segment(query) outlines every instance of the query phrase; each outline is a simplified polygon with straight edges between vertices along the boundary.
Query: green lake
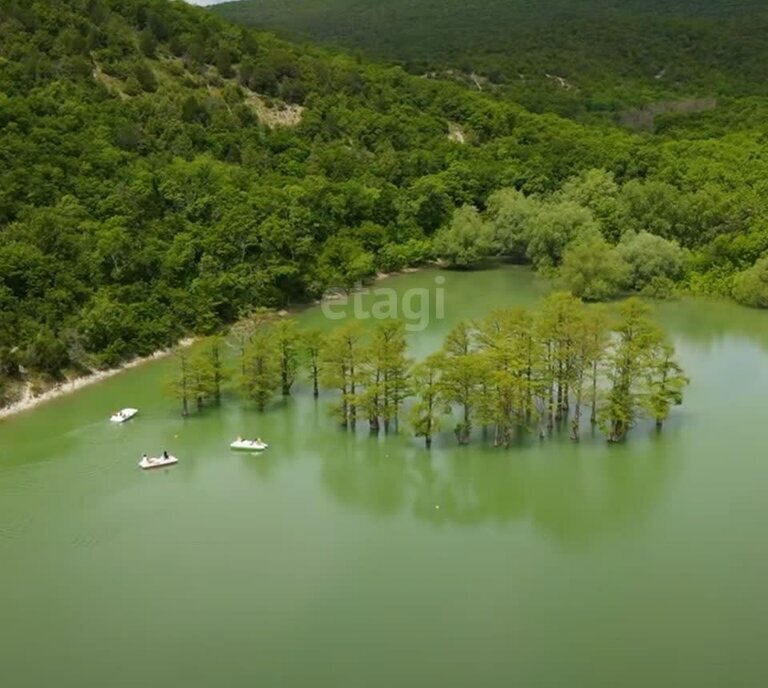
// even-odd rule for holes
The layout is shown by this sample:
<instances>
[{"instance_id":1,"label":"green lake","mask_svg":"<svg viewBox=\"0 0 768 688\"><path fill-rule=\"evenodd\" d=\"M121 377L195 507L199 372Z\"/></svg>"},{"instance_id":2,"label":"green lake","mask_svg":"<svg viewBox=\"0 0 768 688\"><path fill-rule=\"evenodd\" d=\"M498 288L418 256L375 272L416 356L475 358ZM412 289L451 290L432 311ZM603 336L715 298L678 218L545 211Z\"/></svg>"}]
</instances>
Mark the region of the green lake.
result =
<instances>
[{"instance_id":1,"label":"green lake","mask_svg":"<svg viewBox=\"0 0 768 688\"><path fill-rule=\"evenodd\" d=\"M98 686L387 688L394 687L755 687L768 685L766 626L768 622L768 455L768 314L716 301L684 299L655 306L655 317L666 329L693 384L661 436L646 424L634 429L626 446L608 446L602 438L528 440L507 450L484 446L456 447L449 432L439 437L431 453L407 434L372 439L364 428L354 435L337 430L323 399L316 403L304 384L262 417L231 396L221 406L184 420L162 391L170 360L155 361L0 423L0 684L9 688ZM468 273L423 271L379 283L402 294L413 288L434 288L436 275L444 278L445 317L408 336L415 357L433 351L456 320L480 316L496 305L534 304L548 285L521 268ZM182 459L176 468L144 473L136 466L141 454L165 449ZM263 456L232 453L228 445L238 434L264 437L272 446ZM126 405L140 408L139 417L121 427L108 423L109 414ZM323 322L319 308L302 313L303 321Z\"/></svg>"}]
</instances>

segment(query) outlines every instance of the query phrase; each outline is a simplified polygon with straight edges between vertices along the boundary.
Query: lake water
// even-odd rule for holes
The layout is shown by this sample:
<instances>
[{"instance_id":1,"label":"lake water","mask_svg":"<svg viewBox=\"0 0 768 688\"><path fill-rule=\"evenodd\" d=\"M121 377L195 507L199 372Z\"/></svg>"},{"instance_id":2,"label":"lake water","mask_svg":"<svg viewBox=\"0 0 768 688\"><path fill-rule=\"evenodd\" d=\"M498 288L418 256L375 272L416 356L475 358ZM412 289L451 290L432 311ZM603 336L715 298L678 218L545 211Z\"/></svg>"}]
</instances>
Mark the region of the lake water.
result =
<instances>
[{"instance_id":1,"label":"lake water","mask_svg":"<svg viewBox=\"0 0 768 688\"><path fill-rule=\"evenodd\" d=\"M315 687L469 686L756 687L767 683L766 624L768 617L768 458L764 449L768 430L768 315L720 302L682 300L657 306L656 318L665 326L692 381L685 402L659 437L647 426L636 428L625 446L609 446L601 439L531 441L505 451L481 446L455 447L450 435L441 436L431 452L407 435L373 438L342 433L302 385L291 400L261 416L231 397L221 407L184 420L162 392L170 361L151 363L0 424L0 684L13 688L52 686ZM474 273L443 273L446 318L409 337L415 356L432 351L456 319L482 316L491 306L535 303L548 285L523 269L503 269ZM175 469L144 473L136 465L141 454L168 448L182 459ZM272 446L262 456L234 454L227 445L239 434L263 436ZM434 285L436 272L425 271L381 283L398 291ZM106 418L123 405L142 409L133 422L114 428ZM301 315L307 323L324 321L315 308Z\"/></svg>"}]
</instances>

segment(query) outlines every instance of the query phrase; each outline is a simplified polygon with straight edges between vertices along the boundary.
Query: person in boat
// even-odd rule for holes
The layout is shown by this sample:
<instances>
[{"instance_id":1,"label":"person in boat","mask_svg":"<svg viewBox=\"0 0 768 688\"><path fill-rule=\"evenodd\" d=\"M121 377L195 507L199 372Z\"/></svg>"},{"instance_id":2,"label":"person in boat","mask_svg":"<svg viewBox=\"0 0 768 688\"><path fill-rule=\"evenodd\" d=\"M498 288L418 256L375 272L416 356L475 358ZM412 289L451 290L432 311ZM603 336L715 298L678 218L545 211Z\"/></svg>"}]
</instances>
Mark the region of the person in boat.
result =
<instances>
[{"instance_id":1,"label":"person in boat","mask_svg":"<svg viewBox=\"0 0 768 688\"><path fill-rule=\"evenodd\" d=\"M169 454L168 454L167 450L164 450L163 455L163 459L167 460L169 458Z\"/></svg>"},{"instance_id":2,"label":"person in boat","mask_svg":"<svg viewBox=\"0 0 768 688\"><path fill-rule=\"evenodd\" d=\"M144 452L142 459L143 461L147 461L148 459L148 455L145 453Z\"/></svg>"}]
</instances>

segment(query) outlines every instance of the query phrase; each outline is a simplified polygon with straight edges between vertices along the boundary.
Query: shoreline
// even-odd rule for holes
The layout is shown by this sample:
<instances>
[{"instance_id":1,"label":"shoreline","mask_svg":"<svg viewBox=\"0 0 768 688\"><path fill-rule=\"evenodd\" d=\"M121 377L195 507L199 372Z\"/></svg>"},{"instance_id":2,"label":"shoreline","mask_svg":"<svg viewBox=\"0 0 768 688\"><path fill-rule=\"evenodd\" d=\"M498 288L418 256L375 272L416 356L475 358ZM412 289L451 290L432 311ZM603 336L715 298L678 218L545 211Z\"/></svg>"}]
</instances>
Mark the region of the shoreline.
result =
<instances>
[{"instance_id":1,"label":"shoreline","mask_svg":"<svg viewBox=\"0 0 768 688\"><path fill-rule=\"evenodd\" d=\"M7 406L0 408L0 421L38 407L46 403L115 376L122 372L165 357L171 354L172 348L159 350L147 356L136 358L117 367L93 372L76 377L56 385L39 395L32 395L30 383L25 383L23 395L20 399ZM192 345L194 338L185 338L176 345L185 348Z\"/></svg>"},{"instance_id":2,"label":"shoreline","mask_svg":"<svg viewBox=\"0 0 768 688\"><path fill-rule=\"evenodd\" d=\"M411 267L406 267L396 271L386 272L380 271L371 276L370 281L365 283L360 284L352 290L348 291L342 288L337 288L327 291L320 297L302 304L296 304L277 312L280 315L286 315L292 313L300 313L309 308L316 307L328 302L331 302L360 291L364 291L373 285L385 280L419 272L433 268L441 268L440 262L431 262L422 265Z\"/></svg>"},{"instance_id":3,"label":"shoreline","mask_svg":"<svg viewBox=\"0 0 768 688\"><path fill-rule=\"evenodd\" d=\"M136 358L117 367L88 373L57 384L39 395L32 395L30 383L25 383L21 398L7 406L0 407L0 421L36 408L44 404L115 376L121 372L135 368L149 362L168 356L172 351L173 347L159 350L147 356ZM430 267L439 267L439 264L427 264L419 267L407 267L400 270L387 273L381 272L376 274L373 281L378 282L394 277L417 272ZM284 310L279 314L299 313L306 308L316 306L326 301L333 300L333 295L327 294L320 299ZM176 346L189 347L197 338L190 337L180 341Z\"/></svg>"}]
</instances>

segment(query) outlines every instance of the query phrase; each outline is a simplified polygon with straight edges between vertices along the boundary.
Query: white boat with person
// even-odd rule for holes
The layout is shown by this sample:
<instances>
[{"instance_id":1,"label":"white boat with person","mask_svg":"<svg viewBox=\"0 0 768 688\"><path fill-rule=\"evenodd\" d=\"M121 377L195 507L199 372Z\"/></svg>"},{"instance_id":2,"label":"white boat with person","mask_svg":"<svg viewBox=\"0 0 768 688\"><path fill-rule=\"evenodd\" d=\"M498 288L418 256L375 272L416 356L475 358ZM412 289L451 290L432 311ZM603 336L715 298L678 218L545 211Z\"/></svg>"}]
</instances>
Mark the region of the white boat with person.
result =
<instances>
[{"instance_id":1,"label":"white boat with person","mask_svg":"<svg viewBox=\"0 0 768 688\"><path fill-rule=\"evenodd\" d=\"M171 455L166 451L159 457L150 457L145 454L139 463L139 467L145 470L170 466L177 464L178 460L175 456Z\"/></svg>"},{"instance_id":2,"label":"white boat with person","mask_svg":"<svg viewBox=\"0 0 768 688\"><path fill-rule=\"evenodd\" d=\"M252 440L248 440L238 437L230 446L232 450L251 451L255 451L259 452L267 449L269 445L258 438Z\"/></svg>"},{"instance_id":3,"label":"white boat with person","mask_svg":"<svg viewBox=\"0 0 768 688\"><path fill-rule=\"evenodd\" d=\"M126 408L116 412L110 417L110 421L114 423L123 423L133 418L138 413L138 409L132 408Z\"/></svg>"}]
</instances>

